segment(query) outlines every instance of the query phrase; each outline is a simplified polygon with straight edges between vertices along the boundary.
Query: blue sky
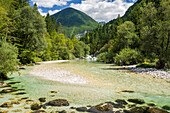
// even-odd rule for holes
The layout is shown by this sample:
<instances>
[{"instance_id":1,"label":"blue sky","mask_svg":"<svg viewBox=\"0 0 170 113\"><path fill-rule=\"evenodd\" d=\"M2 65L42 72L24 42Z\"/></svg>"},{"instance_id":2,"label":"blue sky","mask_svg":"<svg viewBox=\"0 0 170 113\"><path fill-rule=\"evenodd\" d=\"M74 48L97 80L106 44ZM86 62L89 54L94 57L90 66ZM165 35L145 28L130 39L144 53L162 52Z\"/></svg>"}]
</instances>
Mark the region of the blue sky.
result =
<instances>
[{"instance_id":1,"label":"blue sky","mask_svg":"<svg viewBox=\"0 0 170 113\"><path fill-rule=\"evenodd\" d=\"M107 22L117 17L119 13L122 17L123 16L126 10L138 0L31 0L30 3L30 4L32 7L35 2L38 6L38 7L40 14L44 16L49 12L50 14L51 15L56 13L60 11L65 8L70 7L74 8L83 12L90 16L94 19L99 22L103 21Z\"/></svg>"}]
</instances>

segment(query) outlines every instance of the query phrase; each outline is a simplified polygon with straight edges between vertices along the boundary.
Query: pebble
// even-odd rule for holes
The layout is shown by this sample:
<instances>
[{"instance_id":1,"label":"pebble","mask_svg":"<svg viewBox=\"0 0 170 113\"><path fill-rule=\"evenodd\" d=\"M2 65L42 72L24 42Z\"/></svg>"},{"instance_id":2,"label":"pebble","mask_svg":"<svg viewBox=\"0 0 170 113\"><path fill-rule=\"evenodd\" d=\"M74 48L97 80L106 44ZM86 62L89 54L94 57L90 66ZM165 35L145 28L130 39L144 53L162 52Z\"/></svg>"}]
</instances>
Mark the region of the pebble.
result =
<instances>
[{"instance_id":1,"label":"pebble","mask_svg":"<svg viewBox=\"0 0 170 113\"><path fill-rule=\"evenodd\" d=\"M156 79L157 78L166 79L170 79L170 71L165 71L162 69L148 68L132 68L132 71L136 73L145 74L154 75Z\"/></svg>"}]
</instances>

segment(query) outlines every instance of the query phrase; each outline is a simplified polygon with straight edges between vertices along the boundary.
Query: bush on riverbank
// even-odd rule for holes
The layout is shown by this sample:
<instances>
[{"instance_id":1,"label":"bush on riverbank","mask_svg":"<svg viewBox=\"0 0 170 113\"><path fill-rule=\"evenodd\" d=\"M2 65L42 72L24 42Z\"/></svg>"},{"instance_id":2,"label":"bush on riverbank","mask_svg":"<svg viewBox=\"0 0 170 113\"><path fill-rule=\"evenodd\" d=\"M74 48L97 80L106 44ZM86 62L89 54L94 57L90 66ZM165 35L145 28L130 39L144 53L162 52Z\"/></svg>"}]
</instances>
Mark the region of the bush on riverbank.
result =
<instances>
[{"instance_id":1,"label":"bush on riverbank","mask_svg":"<svg viewBox=\"0 0 170 113\"><path fill-rule=\"evenodd\" d=\"M140 52L134 49L127 48L123 49L123 50L118 53L120 54L116 54L115 58L114 56L115 64L120 65L130 65L140 63L144 61L144 60Z\"/></svg>"},{"instance_id":2,"label":"bush on riverbank","mask_svg":"<svg viewBox=\"0 0 170 113\"><path fill-rule=\"evenodd\" d=\"M8 79L7 74L9 72L14 71L16 70L16 66L19 62L18 58L17 60L18 53L18 49L14 46L13 45L6 42L6 40L0 40L0 79L5 80L3 79Z\"/></svg>"}]
</instances>

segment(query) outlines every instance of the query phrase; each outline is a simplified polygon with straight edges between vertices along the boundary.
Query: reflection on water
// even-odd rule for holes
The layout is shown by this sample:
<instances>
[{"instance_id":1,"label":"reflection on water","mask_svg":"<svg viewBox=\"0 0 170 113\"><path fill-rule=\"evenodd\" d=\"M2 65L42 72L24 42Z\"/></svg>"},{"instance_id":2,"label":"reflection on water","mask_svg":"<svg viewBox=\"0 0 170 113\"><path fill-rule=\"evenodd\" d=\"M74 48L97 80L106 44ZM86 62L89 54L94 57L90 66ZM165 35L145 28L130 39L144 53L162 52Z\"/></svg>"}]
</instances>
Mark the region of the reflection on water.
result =
<instances>
[{"instance_id":1,"label":"reflection on water","mask_svg":"<svg viewBox=\"0 0 170 113\"><path fill-rule=\"evenodd\" d=\"M167 80L155 79L147 76L134 74L125 73L119 72L113 69L108 70L108 68L114 68L113 64L105 64L93 62L81 61L72 61L68 63L45 64L44 65L48 68L55 67L55 68L68 71L74 74L82 77L87 80L88 80L88 84L84 84L80 85L76 84L66 84L54 81L45 80L38 76L36 77L28 74L30 71L30 69L23 71L21 76L15 75L14 81L21 81L21 83L13 85L20 88L24 88L27 94L23 96L29 96L32 100L38 101L38 98L42 97L46 97L48 101L53 99L60 98L66 99L70 102L71 106L95 105L102 102L113 101L117 99L121 99L136 98L144 99L148 103L155 103L157 106L170 105L170 84L165 81ZM6 95L0 95L0 96L6 97L0 100L1 103L8 100L7 98L14 98L14 96ZM58 93L52 96L49 92L51 91L58 91ZM123 90L127 90L134 91L134 93L120 92Z\"/></svg>"}]
</instances>

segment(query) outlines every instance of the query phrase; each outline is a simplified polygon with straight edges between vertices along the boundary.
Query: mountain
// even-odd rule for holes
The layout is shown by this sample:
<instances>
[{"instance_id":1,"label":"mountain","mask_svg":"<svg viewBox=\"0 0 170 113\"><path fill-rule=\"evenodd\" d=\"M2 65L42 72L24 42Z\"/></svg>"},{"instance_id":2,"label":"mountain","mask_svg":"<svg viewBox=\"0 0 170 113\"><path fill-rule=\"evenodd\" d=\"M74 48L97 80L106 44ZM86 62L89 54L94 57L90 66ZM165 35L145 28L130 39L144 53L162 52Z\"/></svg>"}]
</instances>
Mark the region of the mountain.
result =
<instances>
[{"instance_id":1,"label":"mountain","mask_svg":"<svg viewBox=\"0 0 170 113\"><path fill-rule=\"evenodd\" d=\"M53 15L51 15L51 17L55 17L57 22L57 23L61 23L64 31L66 32L68 36L69 36L73 34L77 34L81 33L85 31L93 30L94 29L98 26L98 22L97 22L89 16L82 12L73 8L69 8L71 7L67 8Z\"/></svg>"}]
</instances>

